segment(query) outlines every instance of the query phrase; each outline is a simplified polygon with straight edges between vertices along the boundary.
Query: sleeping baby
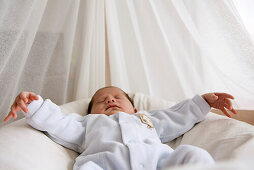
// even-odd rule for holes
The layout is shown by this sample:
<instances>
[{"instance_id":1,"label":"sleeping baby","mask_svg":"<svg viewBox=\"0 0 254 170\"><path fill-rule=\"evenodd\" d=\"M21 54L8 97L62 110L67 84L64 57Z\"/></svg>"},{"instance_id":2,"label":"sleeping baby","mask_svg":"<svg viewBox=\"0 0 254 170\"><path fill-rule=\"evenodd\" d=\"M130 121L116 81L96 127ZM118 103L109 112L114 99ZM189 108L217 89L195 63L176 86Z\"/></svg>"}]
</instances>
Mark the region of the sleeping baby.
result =
<instances>
[{"instance_id":1,"label":"sleeping baby","mask_svg":"<svg viewBox=\"0 0 254 170\"><path fill-rule=\"evenodd\" d=\"M17 117L17 112L23 110L28 124L34 128L44 132L53 140L64 147L74 150L80 154L76 159L73 168L75 170L100 170L104 169L111 170L124 170L131 169L136 170L147 169L152 170L163 169L172 166L187 164L204 163L202 164L214 163L212 156L206 151L200 148L189 145L180 145L174 150L164 143L168 142L180 136L189 130L197 123L203 120L212 107L222 110L228 116L230 116L226 109L236 114L231 102L233 98L230 94L222 93L208 93L201 96L197 95L190 99L185 100L167 109L151 111L137 111L135 108L131 99L124 91L116 87L110 86L99 89L92 98L89 104L88 111L89 115L83 116L74 113L70 114L63 114L58 106L48 99L44 100L39 96L31 92L23 92L18 95L8 115L4 121Z\"/></svg>"}]
</instances>

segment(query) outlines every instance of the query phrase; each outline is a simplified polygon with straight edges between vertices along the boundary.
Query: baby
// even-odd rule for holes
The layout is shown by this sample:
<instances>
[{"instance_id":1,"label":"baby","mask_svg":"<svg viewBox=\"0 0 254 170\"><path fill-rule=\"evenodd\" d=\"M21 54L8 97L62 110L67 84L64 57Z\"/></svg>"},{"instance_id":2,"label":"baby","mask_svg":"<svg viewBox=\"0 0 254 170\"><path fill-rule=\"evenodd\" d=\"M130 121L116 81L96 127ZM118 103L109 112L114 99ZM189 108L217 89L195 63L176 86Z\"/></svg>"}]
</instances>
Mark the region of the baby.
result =
<instances>
[{"instance_id":1,"label":"baby","mask_svg":"<svg viewBox=\"0 0 254 170\"><path fill-rule=\"evenodd\" d=\"M190 99L185 100L168 109L153 111L137 111L135 108L131 99L124 91L116 87L110 86L99 89L93 96L88 108L88 113L92 113L84 117L74 113L65 115L61 112L60 107L53 103L47 98L44 102L41 97L31 92L23 92L18 95L15 100L8 115L4 121L17 117L17 112L23 110L25 113L27 123L36 129L43 131L53 140L58 143L81 154L76 159L73 169L85 170L89 169L94 170L105 169L120 170L132 169L136 170L145 169L163 169L172 166L191 163L214 163L214 160L208 152L200 148L189 145L180 145L174 150L167 145L162 143L168 142L180 136L189 130L197 123L203 120L212 107L222 110L227 116L231 117L225 108L236 114L232 106L230 99L235 99L230 94L222 93L208 93L201 96L197 95Z\"/></svg>"}]
</instances>

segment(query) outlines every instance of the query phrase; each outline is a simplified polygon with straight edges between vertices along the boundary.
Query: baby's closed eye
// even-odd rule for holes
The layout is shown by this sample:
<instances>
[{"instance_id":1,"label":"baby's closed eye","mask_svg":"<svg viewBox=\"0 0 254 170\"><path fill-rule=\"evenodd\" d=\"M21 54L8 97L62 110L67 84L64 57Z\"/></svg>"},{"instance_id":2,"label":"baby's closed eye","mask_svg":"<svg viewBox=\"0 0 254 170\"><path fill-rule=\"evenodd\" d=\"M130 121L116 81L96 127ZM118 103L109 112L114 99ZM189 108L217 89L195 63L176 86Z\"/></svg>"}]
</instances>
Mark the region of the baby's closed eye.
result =
<instances>
[{"instance_id":1,"label":"baby's closed eye","mask_svg":"<svg viewBox=\"0 0 254 170\"><path fill-rule=\"evenodd\" d=\"M119 99L124 98L120 95L116 95L115 98L115 99Z\"/></svg>"},{"instance_id":2,"label":"baby's closed eye","mask_svg":"<svg viewBox=\"0 0 254 170\"><path fill-rule=\"evenodd\" d=\"M96 102L98 103L100 103L104 102L106 98L101 98L103 99L100 99Z\"/></svg>"}]
</instances>

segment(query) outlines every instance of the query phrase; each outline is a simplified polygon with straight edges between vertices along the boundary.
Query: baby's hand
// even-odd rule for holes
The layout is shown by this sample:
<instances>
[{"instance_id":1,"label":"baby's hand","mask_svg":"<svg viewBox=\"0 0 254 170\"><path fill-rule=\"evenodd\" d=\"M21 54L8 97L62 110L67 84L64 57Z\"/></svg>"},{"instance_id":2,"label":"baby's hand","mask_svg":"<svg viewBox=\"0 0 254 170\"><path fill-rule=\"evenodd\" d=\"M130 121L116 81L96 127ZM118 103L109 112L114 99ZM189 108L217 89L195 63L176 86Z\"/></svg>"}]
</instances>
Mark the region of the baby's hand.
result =
<instances>
[{"instance_id":1,"label":"baby's hand","mask_svg":"<svg viewBox=\"0 0 254 170\"><path fill-rule=\"evenodd\" d=\"M5 117L4 122L7 122L9 119L14 118L14 119L17 118L17 114L16 113L22 110L26 113L28 113L28 109L27 108L28 104L30 104L33 100L37 100L39 99L37 95L35 93L29 92L21 92L16 98L14 102L11 107L10 111L6 118Z\"/></svg>"},{"instance_id":2,"label":"baby's hand","mask_svg":"<svg viewBox=\"0 0 254 170\"><path fill-rule=\"evenodd\" d=\"M206 93L208 94L203 94L202 96L211 107L221 110L226 116L231 117L232 117L227 111L225 108L226 108L232 112L232 113L237 114L233 107L232 108L232 103L230 99L234 99L235 98L231 95L226 93Z\"/></svg>"}]
</instances>

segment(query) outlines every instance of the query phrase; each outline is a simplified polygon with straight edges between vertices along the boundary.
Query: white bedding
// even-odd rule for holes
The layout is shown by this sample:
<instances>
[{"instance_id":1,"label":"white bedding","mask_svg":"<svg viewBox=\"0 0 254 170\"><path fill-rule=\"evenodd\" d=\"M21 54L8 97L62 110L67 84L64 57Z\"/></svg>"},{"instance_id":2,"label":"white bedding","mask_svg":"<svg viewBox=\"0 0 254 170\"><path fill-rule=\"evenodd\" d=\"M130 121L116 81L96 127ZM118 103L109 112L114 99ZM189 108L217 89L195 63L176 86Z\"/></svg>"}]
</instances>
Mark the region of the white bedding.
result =
<instances>
[{"instance_id":1,"label":"white bedding","mask_svg":"<svg viewBox=\"0 0 254 170\"><path fill-rule=\"evenodd\" d=\"M253 156L254 152L254 127L246 123L220 116L213 113L209 113L206 119L202 122L198 124L188 132L182 136L168 143L171 147L175 148L180 144L191 144L206 149L213 156L216 161L216 165L191 165L167 168L171 170L199 170L203 169L210 170L210 169L223 170L227 169L234 170L254 170L254 160ZM26 124L24 119L22 119L1 128L0 129L0 169L7 170L15 169L22 170L46 170L71 170L74 162L78 154L55 143L42 133L32 128ZM140 110L151 110L165 108L172 106L175 103L150 97L142 94L132 94L135 106ZM89 99L85 99L65 104L61 106L62 111L66 113L75 112L84 115L89 101Z\"/></svg>"}]
</instances>

